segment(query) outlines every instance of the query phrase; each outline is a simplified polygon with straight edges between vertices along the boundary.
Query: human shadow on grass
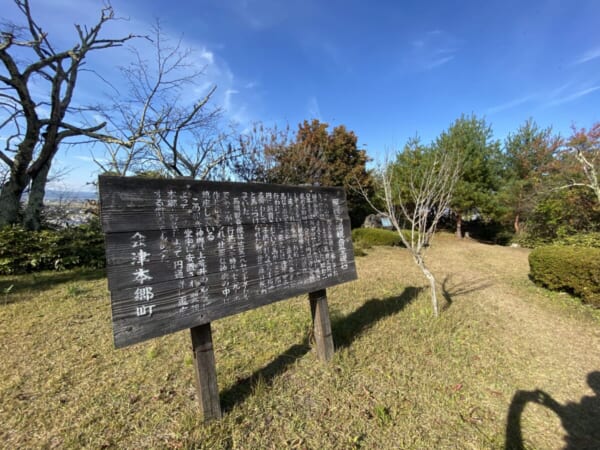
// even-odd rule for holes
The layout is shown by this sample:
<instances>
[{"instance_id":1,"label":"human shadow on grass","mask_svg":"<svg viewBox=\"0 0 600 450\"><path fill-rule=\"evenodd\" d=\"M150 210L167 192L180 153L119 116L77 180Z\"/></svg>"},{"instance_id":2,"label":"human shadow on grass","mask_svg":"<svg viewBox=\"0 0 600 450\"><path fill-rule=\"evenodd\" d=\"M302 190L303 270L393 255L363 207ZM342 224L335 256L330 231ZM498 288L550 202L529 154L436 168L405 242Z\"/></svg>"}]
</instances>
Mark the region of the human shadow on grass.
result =
<instances>
[{"instance_id":1,"label":"human shadow on grass","mask_svg":"<svg viewBox=\"0 0 600 450\"><path fill-rule=\"evenodd\" d=\"M453 275L447 275L441 283L441 288L442 294L446 302L442 309L447 310L452 304L455 298L461 296L474 292L485 289L493 285L489 280L484 278L471 280L456 284L452 283L452 279Z\"/></svg>"},{"instance_id":2,"label":"human shadow on grass","mask_svg":"<svg viewBox=\"0 0 600 450\"><path fill-rule=\"evenodd\" d=\"M517 391L514 395L508 411L505 439L505 450L525 450L521 425L521 418L528 403L540 404L555 413L560 419L566 434L564 440L566 444L564 450L585 450L600 449L600 371L595 371L588 374L587 380L595 395L591 396L584 396L579 403L568 402L564 405L559 403L547 393L541 390L527 391Z\"/></svg>"},{"instance_id":3,"label":"human shadow on grass","mask_svg":"<svg viewBox=\"0 0 600 450\"><path fill-rule=\"evenodd\" d=\"M13 294L17 294L34 291L43 291L51 289L56 286L64 283L71 282L94 281L106 277L106 269L74 269L61 272L48 271L19 275L15 275L3 276L0 280L0 295L7 293L6 299L0 299L0 304L11 304L14 300Z\"/></svg>"},{"instance_id":4,"label":"human shadow on grass","mask_svg":"<svg viewBox=\"0 0 600 450\"><path fill-rule=\"evenodd\" d=\"M332 319L332 334L336 350L349 347L352 343L380 320L398 313L414 299L423 288L407 287L400 295L381 299L371 299L347 316ZM277 376L281 375L298 360L310 351L311 347L310 336L306 336L300 343L292 345L273 360L247 377L238 379L234 385L220 393L220 398L223 411L228 412L236 405L243 403L252 393L255 387L259 382L269 386Z\"/></svg>"}]
</instances>

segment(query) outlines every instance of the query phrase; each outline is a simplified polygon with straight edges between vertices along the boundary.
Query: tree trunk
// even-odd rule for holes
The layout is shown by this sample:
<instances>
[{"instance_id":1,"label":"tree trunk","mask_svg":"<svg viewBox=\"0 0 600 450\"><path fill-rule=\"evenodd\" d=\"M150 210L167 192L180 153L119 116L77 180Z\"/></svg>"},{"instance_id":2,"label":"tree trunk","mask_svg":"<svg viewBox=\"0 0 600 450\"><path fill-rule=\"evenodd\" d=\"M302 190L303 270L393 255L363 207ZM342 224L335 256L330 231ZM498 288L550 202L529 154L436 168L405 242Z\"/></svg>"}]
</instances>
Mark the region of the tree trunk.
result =
<instances>
[{"instance_id":1,"label":"tree trunk","mask_svg":"<svg viewBox=\"0 0 600 450\"><path fill-rule=\"evenodd\" d=\"M439 313L437 297L436 290L436 283L435 278L426 266L422 257L418 255L415 260L417 264L429 282L430 286L431 293L431 297L433 313L434 317L438 317Z\"/></svg>"},{"instance_id":2,"label":"tree trunk","mask_svg":"<svg viewBox=\"0 0 600 450\"><path fill-rule=\"evenodd\" d=\"M21 207L21 198L30 181L30 177L27 173L27 168L29 164L30 160L27 147L28 142L24 141L20 146L11 168L9 179L3 184L0 194L0 227L19 223L19 215Z\"/></svg>"},{"instance_id":3,"label":"tree trunk","mask_svg":"<svg viewBox=\"0 0 600 450\"><path fill-rule=\"evenodd\" d=\"M519 223L520 218L519 214L516 214L514 221L514 230L516 235L518 235L520 232L520 221Z\"/></svg>"},{"instance_id":4,"label":"tree trunk","mask_svg":"<svg viewBox=\"0 0 600 450\"><path fill-rule=\"evenodd\" d=\"M50 160L48 160L32 178L30 192L28 202L24 212L23 223L24 228L28 230L35 231L40 230L42 223L42 218L43 204L48 176L51 166Z\"/></svg>"},{"instance_id":5,"label":"tree trunk","mask_svg":"<svg viewBox=\"0 0 600 450\"><path fill-rule=\"evenodd\" d=\"M462 217L460 213L457 214L456 225L456 237L460 239L462 239Z\"/></svg>"},{"instance_id":6,"label":"tree trunk","mask_svg":"<svg viewBox=\"0 0 600 450\"><path fill-rule=\"evenodd\" d=\"M25 190L26 184L23 187L23 183L12 177L2 186L0 194L0 227L16 224L19 222L20 203L23 192Z\"/></svg>"},{"instance_id":7,"label":"tree trunk","mask_svg":"<svg viewBox=\"0 0 600 450\"><path fill-rule=\"evenodd\" d=\"M19 145L12 164L8 181L3 184L0 194L0 227L19 223L19 216L22 196L29 183L31 178L27 171L32 158L34 148L37 141L37 135L39 128L34 125L28 127L25 138Z\"/></svg>"}]
</instances>

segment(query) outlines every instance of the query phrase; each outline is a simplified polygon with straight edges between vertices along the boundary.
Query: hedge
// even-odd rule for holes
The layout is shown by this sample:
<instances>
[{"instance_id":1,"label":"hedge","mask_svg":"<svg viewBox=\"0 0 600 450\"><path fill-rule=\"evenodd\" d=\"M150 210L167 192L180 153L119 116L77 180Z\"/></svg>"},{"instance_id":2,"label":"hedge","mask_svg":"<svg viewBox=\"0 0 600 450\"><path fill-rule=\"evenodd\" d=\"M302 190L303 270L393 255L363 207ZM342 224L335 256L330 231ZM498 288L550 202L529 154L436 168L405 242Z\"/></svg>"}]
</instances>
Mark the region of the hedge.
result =
<instances>
[{"instance_id":1,"label":"hedge","mask_svg":"<svg viewBox=\"0 0 600 450\"><path fill-rule=\"evenodd\" d=\"M366 248L374 246L402 246L402 240L396 231L373 228L359 228L352 230L352 239L355 246Z\"/></svg>"},{"instance_id":2,"label":"hedge","mask_svg":"<svg viewBox=\"0 0 600 450\"><path fill-rule=\"evenodd\" d=\"M584 303L592 304L596 307L600 307L600 248L590 248L570 246L556 246L537 247L529 254L530 276L533 281L549 289L566 291L580 297Z\"/></svg>"},{"instance_id":3,"label":"hedge","mask_svg":"<svg viewBox=\"0 0 600 450\"><path fill-rule=\"evenodd\" d=\"M587 233L579 233L567 236L561 237L554 241L554 244L572 246L592 248L600 248L600 232L591 232Z\"/></svg>"},{"instance_id":4,"label":"hedge","mask_svg":"<svg viewBox=\"0 0 600 450\"><path fill-rule=\"evenodd\" d=\"M588 232L571 234L557 237L552 240L545 238L537 237L526 232L524 232L514 237L513 241L523 247L530 248L553 245L600 248L600 232Z\"/></svg>"},{"instance_id":5,"label":"hedge","mask_svg":"<svg viewBox=\"0 0 600 450\"><path fill-rule=\"evenodd\" d=\"M93 223L71 228L56 230L28 231L16 226L7 227L0 229L0 275L24 273L45 270L63 270L77 267L100 268L105 266L103 235L98 224Z\"/></svg>"}]
</instances>

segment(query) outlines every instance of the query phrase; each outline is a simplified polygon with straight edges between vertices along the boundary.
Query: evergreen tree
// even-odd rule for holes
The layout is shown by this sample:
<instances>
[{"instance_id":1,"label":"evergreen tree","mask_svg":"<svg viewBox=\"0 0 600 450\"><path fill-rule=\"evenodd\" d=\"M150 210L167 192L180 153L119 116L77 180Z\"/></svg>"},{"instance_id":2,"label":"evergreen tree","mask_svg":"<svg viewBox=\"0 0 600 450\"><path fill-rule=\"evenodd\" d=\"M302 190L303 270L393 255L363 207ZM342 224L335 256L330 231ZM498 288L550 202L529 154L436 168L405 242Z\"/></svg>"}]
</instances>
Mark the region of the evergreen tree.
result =
<instances>
[{"instance_id":1,"label":"evergreen tree","mask_svg":"<svg viewBox=\"0 0 600 450\"><path fill-rule=\"evenodd\" d=\"M491 127L487 125L484 119L478 119L474 114L469 117L463 115L436 139L434 146L444 152L457 153L461 155L462 165L462 174L456 186L450 206L456 218L456 235L462 238L462 223L465 217L469 218L476 217L486 220L496 218L499 214L500 205L498 195L502 174L503 164L500 144L497 140L493 140Z\"/></svg>"},{"instance_id":2,"label":"evergreen tree","mask_svg":"<svg viewBox=\"0 0 600 450\"><path fill-rule=\"evenodd\" d=\"M545 188L544 184L557 170L556 153L560 147L561 141L560 137L553 135L551 128L542 129L530 118L513 134L509 134L504 145L506 158L507 180L502 192L502 200L507 212L507 218L512 222L515 234L519 234L522 230L522 223L528 218L538 202L541 193Z\"/></svg>"}]
</instances>

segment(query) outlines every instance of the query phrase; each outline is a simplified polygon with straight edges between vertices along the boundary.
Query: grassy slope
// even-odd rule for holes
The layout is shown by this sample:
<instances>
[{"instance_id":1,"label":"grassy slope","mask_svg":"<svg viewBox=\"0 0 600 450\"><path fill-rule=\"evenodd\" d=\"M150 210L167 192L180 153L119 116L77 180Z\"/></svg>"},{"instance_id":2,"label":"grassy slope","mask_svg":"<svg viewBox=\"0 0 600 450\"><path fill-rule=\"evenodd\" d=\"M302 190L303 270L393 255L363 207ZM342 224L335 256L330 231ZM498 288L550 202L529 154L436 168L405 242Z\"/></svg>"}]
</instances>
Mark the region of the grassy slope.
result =
<instances>
[{"instance_id":1,"label":"grassy slope","mask_svg":"<svg viewBox=\"0 0 600 450\"><path fill-rule=\"evenodd\" d=\"M360 280L328 290L337 352L330 365L320 364L309 344L310 317L307 299L293 299L216 322L213 329L224 420L207 425L201 423L195 402L189 335L182 332L121 350L112 349L109 302L104 279L93 274L76 273L0 279L0 293L11 284L15 285L7 298L0 297L0 360L3 368L0 386L0 445L6 448L47 447L190 448L504 448L506 416L516 391L542 389L563 405L593 394L585 375L600 368L600 322L596 313L567 301L566 296L547 293L528 282L527 250L487 246L442 235L436 238L428 256L448 303L440 319L433 321L424 281L403 248L380 248L357 260ZM541 406L529 402L522 415L522 432L526 445L533 448L562 448L564 431L557 416Z\"/></svg>"}]
</instances>

